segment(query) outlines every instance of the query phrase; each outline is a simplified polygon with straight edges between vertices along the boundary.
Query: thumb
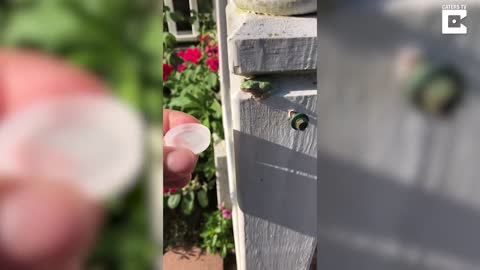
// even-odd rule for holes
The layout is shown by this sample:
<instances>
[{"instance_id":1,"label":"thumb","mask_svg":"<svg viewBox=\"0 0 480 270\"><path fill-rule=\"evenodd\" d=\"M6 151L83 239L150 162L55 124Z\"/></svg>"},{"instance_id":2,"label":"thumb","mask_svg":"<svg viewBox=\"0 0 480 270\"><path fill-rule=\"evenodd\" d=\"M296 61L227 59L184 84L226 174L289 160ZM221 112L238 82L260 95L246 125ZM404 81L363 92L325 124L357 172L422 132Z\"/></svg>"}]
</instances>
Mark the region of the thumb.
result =
<instances>
[{"instance_id":1,"label":"thumb","mask_svg":"<svg viewBox=\"0 0 480 270\"><path fill-rule=\"evenodd\" d=\"M15 183L6 181L0 189L0 265L9 265L8 269L58 269L67 269L63 266L79 260L85 256L93 242L101 221L101 209L94 203L89 201L65 184L57 182L39 181L16 181Z\"/></svg>"},{"instance_id":2,"label":"thumb","mask_svg":"<svg viewBox=\"0 0 480 270\"><path fill-rule=\"evenodd\" d=\"M192 173L195 167L198 157L194 153L187 149L172 147L164 146L164 179L165 187L175 187L179 188L185 186L190 181Z\"/></svg>"}]
</instances>

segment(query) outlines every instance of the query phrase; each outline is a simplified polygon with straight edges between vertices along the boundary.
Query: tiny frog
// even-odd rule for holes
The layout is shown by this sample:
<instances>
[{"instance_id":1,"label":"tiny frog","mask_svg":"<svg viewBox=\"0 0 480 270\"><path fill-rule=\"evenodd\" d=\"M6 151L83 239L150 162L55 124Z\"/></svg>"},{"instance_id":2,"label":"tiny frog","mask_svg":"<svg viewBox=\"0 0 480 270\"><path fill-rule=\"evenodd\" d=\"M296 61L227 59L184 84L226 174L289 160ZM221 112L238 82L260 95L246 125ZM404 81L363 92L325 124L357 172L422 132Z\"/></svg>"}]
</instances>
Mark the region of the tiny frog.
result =
<instances>
[{"instance_id":1,"label":"tiny frog","mask_svg":"<svg viewBox=\"0 0 480 270\"><path fill-rule=\"evenodd\" d=\"M264 80L252 79L248 79L248 78L243 80L240 87L242 91L246 92L251 94L254 99L259 100L263 99L269 96L271 92L271 86L270 82Z\"/></svg>"}]
</instances>

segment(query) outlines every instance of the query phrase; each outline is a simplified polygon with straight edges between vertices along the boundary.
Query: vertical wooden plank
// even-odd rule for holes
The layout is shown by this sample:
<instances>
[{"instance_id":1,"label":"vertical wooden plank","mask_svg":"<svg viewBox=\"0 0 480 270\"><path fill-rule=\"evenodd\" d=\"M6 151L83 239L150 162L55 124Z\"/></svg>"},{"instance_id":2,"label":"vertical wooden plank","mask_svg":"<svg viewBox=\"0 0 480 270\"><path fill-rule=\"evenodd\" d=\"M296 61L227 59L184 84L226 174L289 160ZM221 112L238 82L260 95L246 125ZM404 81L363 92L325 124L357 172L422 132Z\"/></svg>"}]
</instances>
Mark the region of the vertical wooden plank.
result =
<instances>
[{"instance_id":1,"label":"vertical wooden plank","mask_svg":"<svg viewBox=\"0 0 480 270\"><path fill-rule=\"evenodd\" d=\"M309 75L271 76L270 80L276 92L270 97L261 101L252 100L248 95L239 90L239 76L231 75L232 89L235 89L232 105L236 170L236 198L244 217L245 265L248 270L253 269L304 270L309 269L313 257L316 244L316 141L316 89L314 73ZM307 114L311 120L305 132L291 129L288 113L289 108Z\"/></svg>"},{"instance_id":2,"label":"vertical wooden plank","mask_svg":"<svg viewBox=\"0 0 480 270\"><path fill-rule=\"evenodd\" d=\"M236 262L238 270L245 270L245 257L243 221L243 215L239 209L236 197L236 185L235 164L233 144L233 138L232 123L233 121L231 103L231 93L228 50L227 47L228 29L226 12L227 8L228 0L215 0L216 4L217 30L220 64L219 68L220 84L222 107L222 120L224 129L225 147L227 158L228 185L231 196L230 198L232 206L232 216L234 236L236 257Z\"/></svg>"},{"instance_id":3,"label":"vertical wooden plank","mask_svg":"<svg viewBox=\"0 0 480 270\"><path fill-rule=\"evenodd\" d=\"M321 180L319 217L329 217L319 220L319 269L373 269L412 270L443 269L462 270L480 268L480 238L477 232L480 225L480 183L478 185L480 145L477 140L480 136L480 83L477 73L480 63L478 24L480 12L478 1L469 1L469 33L465 36L442 36L441 31L441 3L431 1L420 9L416 4L393 5L395 1L360 1L323 18L319 24L321 65L319 65L320 82L319 105L319 169ZM394 76L395 56L400 49L413 43L423 47L430 57L454 64L467 79L467 95L458 109L451 117L441 118L429 116L417 110L410 104L406 93ZM366 2L373 5L361 7Z\"/></svg>"},{"instance_id":4,"label":"vertical wooden plank","mask_svg":"<svg viewBox=\"0 0 480 270\"><path fill-rule=\"evenodd\" d=\"M314 69L316 64L315 45L316 40L315 27L316 21L314 17L281 17L250 14L240 10L233 5L227 7L228 49L230 80L230 98L224 106L228 106L230 117L228 132L233 132L232 136L233 150L228 152L233 175L229 175L231 183L232 204L237 206L238 211L235 219L237 255L239 270L272 269L292 269L305 270L309 269L314 253L316 242L316 104L316 89ZM253 74L267 74L275 92L269 97L261 101L256 101L239 89L242 78ZM306 131L296 131L291 128L287 113L290 108L308 115L312 121Z\"/></svg>"}]
</instances>

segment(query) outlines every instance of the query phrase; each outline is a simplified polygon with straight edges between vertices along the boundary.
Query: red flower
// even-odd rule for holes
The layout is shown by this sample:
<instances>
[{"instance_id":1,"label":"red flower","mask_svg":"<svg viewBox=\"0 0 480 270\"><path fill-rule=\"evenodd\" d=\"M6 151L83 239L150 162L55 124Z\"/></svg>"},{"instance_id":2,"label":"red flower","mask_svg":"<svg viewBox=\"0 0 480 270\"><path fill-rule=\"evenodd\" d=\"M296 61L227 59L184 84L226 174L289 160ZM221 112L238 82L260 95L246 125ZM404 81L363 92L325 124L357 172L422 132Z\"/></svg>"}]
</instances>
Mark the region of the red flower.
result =
<instances>
[{"instance_id":1,"label":"red flower","mask_svg":"<svg viewBox=\"0 0 480 270\"><path fill-rule=\"evenodd\" d=\"M204 42L208 44L209 42L209 35L205 34L207 35L201 35L199 36L199 40L200 42Z\"/></svg>"},{"instance_id":2,"label":"red flower","mask_svg":"<svg viewBox=\"0 0 480 270\"><path fill-rule=\"evenodd\" d=\"M163 63L163 81L166 81L172 72L173 70L173 66L169 64Z\"/></svg>"},{"instance_id":3,"label":"red flower","mask_svg":"<svg viewBox=\"0 0 480 270\"><path fill-rule=\"evenodd\" d=\"M184 51L181 50L176 53L176 54L179 58L183 59L184 55Z\"/></svg>"},{"instance_id":4,"label":"red flower","mask_svg":"<svg viewBox=\"0 0 480 270\"><path fill-rule=\"evenodd\" d=\"M219 66L219 62L218 58L208 58L206 61L206 63L209 67L211 71L216 72L218 71Z\"/></svg>"},{"instance_id":5,"label":"red flower","mask_svg":"<svg viewBox=\"0 0 480 270\"><path fill-rule=\"evenodd\" d=\"M163 192L164 194L168 193L169 189L167 188L163 188Z\"/></svg>"},{"instance_id":6,"label":"red flower","mask_svg":"<svg viewBox=\"0 0 480 270\"><path fill-rule=\"evenodd\" d=\"M177 71L180 72L181 72L186 69L187 65L184 63L181 64L177 66Z\"/></svg>"},{"instance_id":7,"label":"red flower","mask_svg":"<svg viewBox=\"0 0 480 270\"><path fill-rule=\"evenodd\" d=\"M216 57L218 54L218 46L216 43L215 45L207 46L205 47L205 51L209 57Z\"/></svg>"},{"instance_id":8,"label":"red flower","mask_svg":"<svg viewBox=\"0 0 480 270\"><path fill-rule=\"evenodd\" d=\"M171 193L176 193L177 191L177 189L175 188L170 188L169 191Z\"/></svg>"},{"instance_id":9,"label":"red flower","mask_svg":"<svg viewBox=\"0 0 480 270\"><path fill-rule=\"evenodd\" d=\"M184 61L188 61L194 63L194 64L198 64L198 62L202 56L202 54L199 48L195 47L196 48L189 48L184 51L183 58Z\"/></svg>"}]
</instances>

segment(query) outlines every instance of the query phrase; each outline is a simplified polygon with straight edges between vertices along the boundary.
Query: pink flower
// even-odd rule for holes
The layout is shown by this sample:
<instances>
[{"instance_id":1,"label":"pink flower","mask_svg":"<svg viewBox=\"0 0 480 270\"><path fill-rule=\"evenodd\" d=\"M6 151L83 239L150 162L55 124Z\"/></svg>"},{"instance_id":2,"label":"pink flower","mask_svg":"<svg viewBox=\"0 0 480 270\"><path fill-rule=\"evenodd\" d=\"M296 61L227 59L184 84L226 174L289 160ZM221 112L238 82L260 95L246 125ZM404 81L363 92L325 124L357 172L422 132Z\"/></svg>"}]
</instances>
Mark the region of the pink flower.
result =
<instances>
[{"instance_id":1,"label":"pink flower","mask_svg":"<svg viewBox=\"0 0 480 270\"><path fill-rule=\"evenodd\" d=\"M194 63L194 64L198 64L199 61L202 56L202 54L199 48L195 47L196 48L189 48L184 51L183 58L184 61L188 61Z\"/></svg>"},{"instance_id":2,"label":"pink flower","mask_svg":"<svg viewBox=\"0 0 480 270\"><path fill-rule=\"evenodd\" d=\"M172 72L173 70L173 66L169 64L163 63L163 81L166 81Z\"/></svg>"},{"instance_id":3,"label":"pink flower","mask_svg":"<svg viewBox=\"0 0 480 270\"><path fill-rule=\"evenodd\" d=\"M206 63L209 67L211 71L216 72L218 71L219 66L219 62L218 58L208 58L206 61Z\"/></svg>"},{"instance_id":4,"label":"pink flower","mask_svg":"<svg viewBox=\"0 0 480 270\"><path fill-rule=\"evenodd\" d=\"M187 66L186 63L183 63L177 66L177 71L180 72L181 72L186 69Z\"/></svg>"},{"instance_id":5,"label":"pink flower","mask_svg":"<svg viewBox=\"0 0 480 270\"><path fill-rule=\"evenodd\" d=\"M231 211L227 209L223 209L222 212L222 214L223 218L227 219L231 219L232 215Z\"/></svg>"}]
</instances>

